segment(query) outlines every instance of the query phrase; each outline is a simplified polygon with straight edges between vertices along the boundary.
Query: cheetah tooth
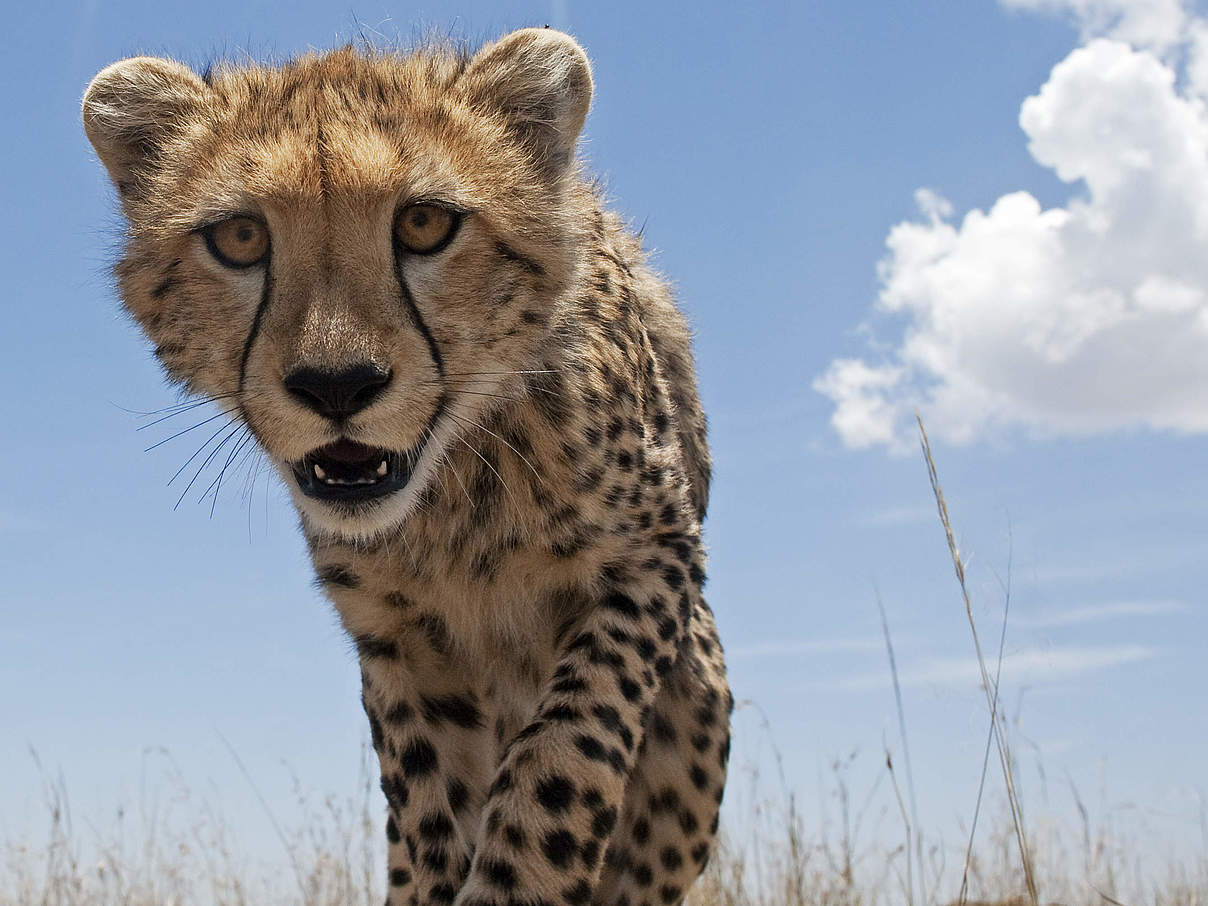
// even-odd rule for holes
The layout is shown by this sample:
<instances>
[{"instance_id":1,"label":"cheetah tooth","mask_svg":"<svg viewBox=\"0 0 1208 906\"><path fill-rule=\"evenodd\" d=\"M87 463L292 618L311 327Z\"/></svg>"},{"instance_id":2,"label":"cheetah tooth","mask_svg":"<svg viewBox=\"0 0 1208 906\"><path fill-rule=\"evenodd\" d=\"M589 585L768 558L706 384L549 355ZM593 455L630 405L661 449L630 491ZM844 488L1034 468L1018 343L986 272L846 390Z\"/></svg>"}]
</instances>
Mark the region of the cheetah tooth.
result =
<instances>
[{"instance_id":1,"label":"cheetah tooth","mask_svg":"<svg viewBox=\"0 0 1208 906\"><path fill-rule=\"evenodd\" d=\"M319 464L315 463L313 465L313 469L315 477L320 480L326 480L327 476L325 472Z\"/></svg>"},{"instance_id":2,"label":"cheetah tooth","mask_svg":"<svg viewBox=\"0 0 1208 906\"><path fill-rule=\"evenodd\" d=\"M378 466L376 470L376 475L380 477L386 476L388 469L387 461L383 459Z\"/></svg>"}]
</instances>

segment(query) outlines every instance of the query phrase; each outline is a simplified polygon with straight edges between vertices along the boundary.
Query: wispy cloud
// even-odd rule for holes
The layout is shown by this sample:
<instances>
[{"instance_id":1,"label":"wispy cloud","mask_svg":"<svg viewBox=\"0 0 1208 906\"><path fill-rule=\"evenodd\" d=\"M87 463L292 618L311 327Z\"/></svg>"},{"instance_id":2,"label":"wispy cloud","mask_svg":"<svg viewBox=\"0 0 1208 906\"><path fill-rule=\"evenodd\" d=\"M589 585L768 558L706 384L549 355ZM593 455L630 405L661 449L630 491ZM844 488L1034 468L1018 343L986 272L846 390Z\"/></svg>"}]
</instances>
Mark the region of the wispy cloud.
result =
<instances>
[{"instance_id":1,"label":"wispy cloud","mask_svg":"<svg viewBox=\"0 0 1208 906\"><path fill-rule=\"evenodd\" d=\"M789 656L807 654L842 653L883 651L885 642L879 638L870 638L863 639L856 638L850 639L784 640L727 648L726 653L728 658L767 657Z\"/></svg>"},{"instance_id":2,"label":"wispy cloud","mask_svg":"<svg viewBox=\"0 0 1208 906\"><path fill-rule=\"evenodd\" d=\"M1031 686L1148 660L1158 655L1155 648L1137 645L1120 646L1026 649L1004 655L1001 669L1004 682L1010 684L1025 681ZM981 676L976 657L924 658L907 666L899 672L899 680L902 686L975 686L980 684ZM877 688L888 685L891 680L887 669L839 679L827 684L855 690ZM990 670L996 669L996 664L990 664Z\"/></svg>"},{"instance_id":3,"label":"wispy cloud","mask_svg":"<svg viewBox=\"0 0 1208 906\"><path fill-rule=\"evenodd\" d=\"M1151 601L1122 601L1093 604L1028 616L1021 615L1013 616L1012 621L1016 626L1024 628L1054 628L1079 625L1126 617L1149 617L1189 612L1190 608L1185 602L1170 600Z\"/></svg>"}]
</instances>

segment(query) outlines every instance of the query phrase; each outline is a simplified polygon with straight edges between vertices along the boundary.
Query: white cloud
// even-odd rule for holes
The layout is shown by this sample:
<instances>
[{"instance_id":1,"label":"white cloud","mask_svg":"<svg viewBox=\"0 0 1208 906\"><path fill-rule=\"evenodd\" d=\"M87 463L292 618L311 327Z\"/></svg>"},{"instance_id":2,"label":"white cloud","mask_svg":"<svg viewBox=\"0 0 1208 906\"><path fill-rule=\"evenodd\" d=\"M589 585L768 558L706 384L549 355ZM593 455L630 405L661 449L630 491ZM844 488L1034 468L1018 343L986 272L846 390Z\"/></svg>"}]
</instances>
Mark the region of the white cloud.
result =
<instances>
[{"instance_id":1,"label":"white cloud","mask_svg":"<svg viewBox=\"0 0 1208 906\"><path fill-rule=\"evenodd\" d=\"M1002 683L1012 685L1021 684L1038 685L1151 659L1158 654L1154 648L1136 645L1127 646L1026 649L1004 655L1001 667ZM980 686L982 676L975 657L926 658L905 666L898 672L901 686ZM878 688L892 682L887 670L877 673L867 673L839 680L837 684L843 688L856 689ZM997 668L997 660L986 663L992 676Z\"/></svg>"},{"instance_id":2,"label":"white cloud","mask_svg":"<svg viewBox=\"0 0 1208 906\"><path fill-rule=\"evenodd\" d=\"M1108 36L1137 46L1164 50L1179 42L1183 34L1187 18L1180 0L1002 0L1003 6L1012 9L1070 14L1078 24L1085 39L1101 36Z\"/></svg>"},{"instance_id":3,"label":"white cloud","mask_svg":"<svg viewBox=\"0 0 1208 906\"><path fill-rule=\"evenodd\" d=\"M892 227L879 273L882 285L877 308L904 323L903 334L886 358L837 358L813 386L836 404L831 423L849 447L908 445L913 411L921 411L932 435L963 444L993 433L1020 428L1039 434L1084 435L1138 427L1196 433L1208 431L1208 118L1200 88L1208 89L1208 23L1186 16L1174 0L1009 0L1017 8L1067 10L1079 16L1087 34L1106 33L1115 38L1092 38L1055 67L1043 88L1023 102L1019 120L1034 159L1080 189L1065 206L1046 209L1026 190L1003 195L986 211L974 209L956 221L951 204L930 189L916 193L921 217Z\"/></svg>"}]
</instances>

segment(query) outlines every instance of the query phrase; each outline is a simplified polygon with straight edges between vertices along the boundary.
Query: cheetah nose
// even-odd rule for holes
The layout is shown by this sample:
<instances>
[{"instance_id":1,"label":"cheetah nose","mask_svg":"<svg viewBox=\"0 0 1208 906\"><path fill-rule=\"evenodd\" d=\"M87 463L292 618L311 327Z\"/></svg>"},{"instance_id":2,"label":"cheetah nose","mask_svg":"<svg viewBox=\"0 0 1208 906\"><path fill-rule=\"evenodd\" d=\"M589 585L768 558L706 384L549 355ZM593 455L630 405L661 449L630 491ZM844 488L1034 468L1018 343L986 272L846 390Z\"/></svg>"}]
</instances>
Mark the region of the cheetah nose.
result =
<instances>
[{"instance_id":1,"label":"cheetah nose","mask_svg":"<svg viewBox=\"0 0 1208 906\"><path fill-rule=\"evenodd\" d=\"M302 405L323 416L336 421L346 420L371 405L391 381L391 369L366 361L339 369L319 368L306 366L294 368L283 379L284 386L293 398Z\"/></svg>"}]
</instances>

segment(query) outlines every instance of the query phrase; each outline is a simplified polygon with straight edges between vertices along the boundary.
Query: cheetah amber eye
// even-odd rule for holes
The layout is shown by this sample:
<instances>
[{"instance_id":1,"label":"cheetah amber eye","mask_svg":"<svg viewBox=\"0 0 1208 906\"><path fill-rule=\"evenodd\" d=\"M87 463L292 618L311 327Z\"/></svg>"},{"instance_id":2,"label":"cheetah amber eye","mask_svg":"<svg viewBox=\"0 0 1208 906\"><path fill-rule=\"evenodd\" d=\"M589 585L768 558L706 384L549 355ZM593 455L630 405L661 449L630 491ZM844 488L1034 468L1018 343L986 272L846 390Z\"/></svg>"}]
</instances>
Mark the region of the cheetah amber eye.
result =
<instances>
[{"instance_id":1,"label":"cheetah amber eye","mask_svg":"<svg viewBox=\"0 0 1208 906\"><path fill-rule=\"evenodd\" d=\"M404 208L398 215L395 222L394 231L397 241L408 251L418 254L431 254L441 250L451 241L459 222L459 214L438 205L419 203Z\"/></svg>"},{"instance_id":2,"label":"cheetah amber eye","mask_svg":"<svg viewBox=\"0 0 1208 906\"><path fill-rule=\"evenodd\" d=\"M229 267L240 268L250 267L260 262L268 252L269 244L269 234L266 226L260 222L249 217L237 216L210 226L204 233L209 250L220 262Z\"/></svg>"}]
</instances>

